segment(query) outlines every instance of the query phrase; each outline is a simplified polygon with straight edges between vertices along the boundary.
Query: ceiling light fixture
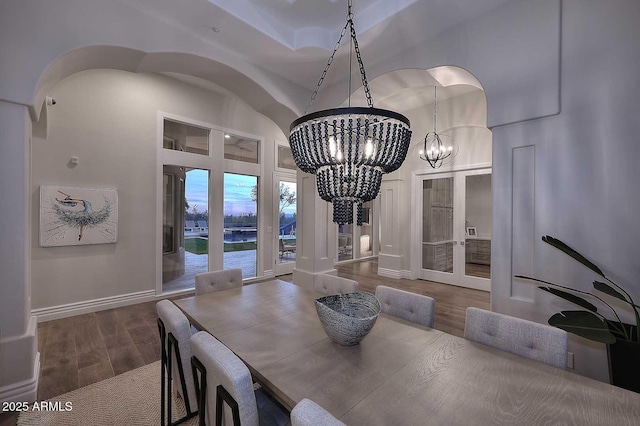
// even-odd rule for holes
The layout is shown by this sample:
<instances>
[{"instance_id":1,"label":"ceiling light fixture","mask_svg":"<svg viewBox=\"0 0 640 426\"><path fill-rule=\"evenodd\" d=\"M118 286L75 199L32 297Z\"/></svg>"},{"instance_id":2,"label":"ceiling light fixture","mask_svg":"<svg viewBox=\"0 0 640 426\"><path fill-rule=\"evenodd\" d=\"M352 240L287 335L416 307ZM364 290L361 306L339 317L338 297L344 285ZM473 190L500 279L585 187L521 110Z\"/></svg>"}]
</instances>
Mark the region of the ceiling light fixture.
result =
<instances>
[{"instance_id":1,"label":"ceiling light fixture","mask_svg":"<svg viewBox=\"0 0 640 426\"><path fill-rule=\"evenodd\" d=\"M357 225L362 225L362 204L376 198L379 192L383 174L397 170L405 160L411 137L410 122L403 114L374 107L357 40L353 21L352 0L348 0L347 21L305 110L304 115L291 123L289 141L295 163L303 172L315 174L318 192L321 198L333 204L333 221L339 224L353 224L353 206L357 204ZM349 68L349 96L348 107L337 108L307 113L318 92L343 38L348 29L350 33ZM351 107L351 64L353 51L356 56L368 107Z\"/></svg>"},{"instance_id":2,"label":"ceiling light fixture","mask_svg":"<svg viewBox=\"0 0 640 426\"><path fill-rule=\"evenodd\" d=\"M445 146L441 139L441 136L436 132L437 118L437 87L434 85L433 124L433 131L427 133L424 139L424 147L418 152L421 159L428 162L432 168L436 169L440 167L444 164L449 163L457 153L454 149L454 145Z\"/></svg>"}]
</instances>

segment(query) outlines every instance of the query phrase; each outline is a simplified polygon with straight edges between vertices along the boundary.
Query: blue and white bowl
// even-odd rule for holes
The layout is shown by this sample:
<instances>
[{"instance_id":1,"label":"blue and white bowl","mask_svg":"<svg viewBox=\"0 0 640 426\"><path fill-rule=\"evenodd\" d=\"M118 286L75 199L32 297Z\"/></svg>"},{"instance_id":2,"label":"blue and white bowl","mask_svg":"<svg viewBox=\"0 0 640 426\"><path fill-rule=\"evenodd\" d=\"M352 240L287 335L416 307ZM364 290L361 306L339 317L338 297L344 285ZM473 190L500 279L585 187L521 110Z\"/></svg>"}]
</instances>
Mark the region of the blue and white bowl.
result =
<instances>
[{"instance_id":1,"label":"blue and white bowl","mask_svg":"<svg viewBox=\"0 0 640 426\"><path fill-rule=\"evenodd\" d=\"M370 332L378 317L381 309L379 300L372 294L365 292L350 293L325 296L315 300L316 309L323 328L332 341L344 346L352 346L357 344Z\"/></svg>"}]
</instances>

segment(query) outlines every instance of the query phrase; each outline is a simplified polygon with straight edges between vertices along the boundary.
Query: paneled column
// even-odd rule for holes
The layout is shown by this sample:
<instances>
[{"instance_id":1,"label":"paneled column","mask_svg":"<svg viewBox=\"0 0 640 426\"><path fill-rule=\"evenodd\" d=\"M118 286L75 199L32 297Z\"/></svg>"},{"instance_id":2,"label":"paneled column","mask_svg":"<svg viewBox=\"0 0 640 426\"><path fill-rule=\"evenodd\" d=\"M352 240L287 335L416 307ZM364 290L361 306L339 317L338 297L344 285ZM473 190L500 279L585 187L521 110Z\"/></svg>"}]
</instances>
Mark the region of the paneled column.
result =
<instances>
[{"instance_id":1,"label":"paneled column","mask_svg":"<svg viewBox=\"0 0 640 426\"><path fill-rule=\"evenodd\" d=\"M39 367L39 355L37 351L37 320L31 315L30 260L29 204L30 200L29 179L31 121L25 106L0 101L0 209L2 216L0 223L0 402L9 401L35 401Z\"/></svg>"},{"instance_id":2,"label":"paneled column","mask_svg":"<svg viewBox=\"0 0 640 426\"><path fill-rule=\"evenodd\" d=\"M400 243L400 198L403 182L401 179L382 180L380 194L381 205L380 222L380 239L381 243L378 258L378 275L400 279L402 276L402 257Z\"/></svg>"},{"instance_id":3,"label":"paneled column","mask_svg":"<svg viewBox=\"0 0 640 426\"><path fill-rule=\"evenodd\" d=\"M295 284L312 290L315 278L318 274L327 273L334 275L338 272L334 269L334 260L336 256L336 231L335 226L331 220L332 216L332 205L322 200L317 193L315 175L308 174L298 171L297 176L297 192L298 196L297 209L297 238L301 245L296 254L296 267L293 272L293 280Z\"/></svg>"}]
</instances>

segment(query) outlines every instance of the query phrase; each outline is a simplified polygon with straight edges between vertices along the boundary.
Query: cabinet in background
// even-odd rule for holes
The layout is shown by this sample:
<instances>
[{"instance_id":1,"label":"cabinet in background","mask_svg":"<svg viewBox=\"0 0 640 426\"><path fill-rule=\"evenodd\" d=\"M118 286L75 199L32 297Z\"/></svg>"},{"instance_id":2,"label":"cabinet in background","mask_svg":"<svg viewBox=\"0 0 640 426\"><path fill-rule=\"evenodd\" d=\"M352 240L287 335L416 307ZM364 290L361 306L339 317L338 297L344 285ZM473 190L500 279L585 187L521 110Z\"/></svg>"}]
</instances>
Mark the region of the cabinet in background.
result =
<instances>
[{"instance_id":1,"label":"cabinet in background","mask_svg":"<svg viewBox=\"0 0 640 426\"><path fill-rule=\"evenodd\" d=\"M478 264L491 265L491 240L483 239L466 239L465 249L465 253L466 263L474 263Z\"/></svg>"}]
</instances>

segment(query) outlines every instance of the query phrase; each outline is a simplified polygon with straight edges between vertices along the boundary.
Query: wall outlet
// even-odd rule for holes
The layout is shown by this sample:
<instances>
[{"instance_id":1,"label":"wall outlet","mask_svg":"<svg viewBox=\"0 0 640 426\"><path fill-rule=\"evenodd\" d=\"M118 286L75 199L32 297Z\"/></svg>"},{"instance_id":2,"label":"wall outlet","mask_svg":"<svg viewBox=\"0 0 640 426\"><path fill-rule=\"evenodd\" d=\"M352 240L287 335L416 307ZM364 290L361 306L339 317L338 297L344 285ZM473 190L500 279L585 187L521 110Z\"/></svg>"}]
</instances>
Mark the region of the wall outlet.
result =
<instances>
[{"instance_id":1,"label":"wall outlet","mask_svg":"<svg viewBox=\"0 0 640 426\"><path fill-rule=\"evenodd\" d=\"M570 369L574 369L574 353L570 352L568 352L567 363L567 368Z\"/></svg>"}]
</instances>

